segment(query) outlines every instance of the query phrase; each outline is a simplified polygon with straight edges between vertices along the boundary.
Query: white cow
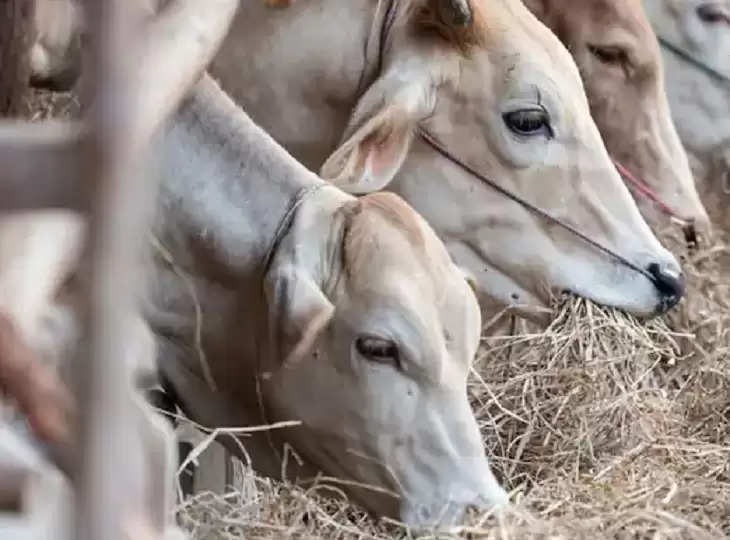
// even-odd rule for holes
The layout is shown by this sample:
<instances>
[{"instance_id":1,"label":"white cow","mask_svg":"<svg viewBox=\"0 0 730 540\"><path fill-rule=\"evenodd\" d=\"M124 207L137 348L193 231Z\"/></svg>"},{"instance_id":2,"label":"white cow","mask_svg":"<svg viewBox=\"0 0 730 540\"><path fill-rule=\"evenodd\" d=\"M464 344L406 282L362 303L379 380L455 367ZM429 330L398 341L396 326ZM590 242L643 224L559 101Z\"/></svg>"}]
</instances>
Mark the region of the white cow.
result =
<instances>
[{"instance_id":1,"label":"white cow","mask_svg":"<svg viewBox=\"0 0 730 540\"><path fill-rule=\"evenodd\" d=\"M381 490L350 490L364 505L378 513L394 516L414 525L454 519L468 503L501 504L507 498L489 470L478 428L467 400L466 378L479 341L481 314L470 287L428 225L396 195L376 194L357 200L322 182L294 161L244 114L210 79L204 77L169 129L159 153L164 178L156 233L175 263L157 257L147 319L160 341L160 368L166 383L192 419L207 425L227 426L300 418L302 427L245 441L257 469L273 476L281 473L282 442L288 442L305 461L305 469L287 471L300 477L322 470L329 475L376 487ZM200 322L201 343L211 369L209 385L195 345ZM189 285L196 289L202 320L198 318Z\"/></svg>"},{"instance_id":2,"label":"white cow","mask_svg":"<svg viewBox=\"0 0 730 540\"><path fill-rule=\"evenodd\" d=\"M730 0L644 0L644 5L654 28L663 45L667 91L673 115L683 143L701 162L708 162L714 154L730 147Z\"/></svg>"},{"instance_id":3,"label":"white cow","mask_svg":"<svg viewBox=\"0 0 730 540\"><path fill-rule=\"evenodd\" d=\"M244 2L211 71L228 91L279 142L303 163L350 192L361 193L386 188L401 194L434 227L456 260L474 280L485 306L492 300L529 309L547 304L554 293L566 290L646 317L667 310L681 297L683 287L678 263L655 239L613 165L591 116L578 71L567 49L517 0L380 0L308 0L282 10L267 9L261 2ZM570 230L508 197L513 193L574 229ZM419 135L425 130L453 155L447 158ZM625 259L622 263L577 235L576 231ZM507 195L478 177L479 173L505 191ZM455 161L466 162L472 172Z\"/></svg>"},{"instance_id":4,"label":"white cow","mask_svg":"<svg viewBox=\"0 0 730 540\"><path fill-rule=\"evenodd\" d=\"M309 479L319 472L370 488L346 489L367 508L414 525L450 524L468 505L503 505L508 498L489 469L477 423L467 401L466 379L480 339L480 311L471 288L427 223L395 194L374 194L356 200L303 168L247 117L208 76L204 76L154 149L163 178L149 266L150 290L146 296L145 317L158 340L159 366L165 385L194 420L208 426L236 426L300 419L302 426L244 441L258 471L279 476L286 444L303 458L302 467L293 466L285 472L290 478Z\"/></svg>"}]
</instances>

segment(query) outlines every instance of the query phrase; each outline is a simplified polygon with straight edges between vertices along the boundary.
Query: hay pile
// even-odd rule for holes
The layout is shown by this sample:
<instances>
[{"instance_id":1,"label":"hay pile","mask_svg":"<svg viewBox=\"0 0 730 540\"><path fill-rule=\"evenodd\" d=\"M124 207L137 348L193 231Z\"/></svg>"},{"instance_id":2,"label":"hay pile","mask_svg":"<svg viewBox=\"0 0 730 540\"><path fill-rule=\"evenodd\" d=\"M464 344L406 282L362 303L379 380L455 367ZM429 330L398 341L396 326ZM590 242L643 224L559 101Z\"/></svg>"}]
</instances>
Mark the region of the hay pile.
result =
<instances>
[{"instance_id":1,"label":"hay pile","mask_svg":"<svg viewBox=\"0 0 730 540\"><path fill-rule=\"evenodd\" d=\"M483 418L488 447L507 485L523 492L522 506L542 518L538 523L515 525L511 533L521 538L560 534L571 538L587 536L610 538L624 535L643 538L655 535L686 537L722 536L722 531L730 532L730 448L723 446L722 437L730 437L730 430L717 437L729 419L719 422L708 417L709 410L730 406L730 387L698 408L699 395L705 401L705 375L712 373L709 365L697 372L696 360L682 353L682 340L691 340L687 335L671 331L660 320L642 327L631 319L575 299L563 305L554 323L544 333L511 337L487 351L479 371L490 387L479 384L486 408Z\"/></svg>"},{"instance_id":2,"label":"hay pile","mask_svg":"<svg viewBox=\"0 0 730 540\"><path fill-rule=\"evenodd\" d=\"M680 241L673 244L683 256L690 294L667 320L642 325L624 315L571 298L561 300L552 325L539 331L520 321L511 336L485 338L471 378L469 392L495 470L516 503L504 516L472 515L461 529L437 538L718 538L730 535L730 338L730 234L719 232L714 241L694 252L687 252ZM240 466L236 491L224 497L203 492L179 504L178 519L194 539L284 538L359 539L409 538L411 534L393 523L373 520L357 508L333 497L333 489L320 486L306 490L260 478ZM48 97L38 93L34 117L66 116L78 106L70 96ZM729 197L716 191L706 198L717 223L730 232L723 206Z\"/></svg>"}]
</instances>

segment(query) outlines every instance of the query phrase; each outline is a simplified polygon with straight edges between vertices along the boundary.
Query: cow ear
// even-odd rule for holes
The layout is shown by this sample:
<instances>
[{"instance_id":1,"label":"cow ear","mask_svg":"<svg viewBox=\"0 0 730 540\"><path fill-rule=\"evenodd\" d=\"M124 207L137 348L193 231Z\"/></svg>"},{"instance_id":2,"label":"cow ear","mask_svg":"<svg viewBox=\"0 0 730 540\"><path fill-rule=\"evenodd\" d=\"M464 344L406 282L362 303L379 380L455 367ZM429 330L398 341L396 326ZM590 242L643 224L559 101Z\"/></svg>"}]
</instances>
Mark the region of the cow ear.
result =
<instances>
[{"instance_id":1,"label":"cow ear","mask_svg":"<svg viewBox=\"0 0 730 540\"><path fill-rule=\"evenodd\" d=\"M351 117L340 146L327 160L320 170L321 176L345 191L354 194L365 194L385 188L395 176L406 158L418 123L431 114L435 106L436 96L434 79L428 66L415 65L413 61L409 63L393 62L386 71L368 90L359 101Z\"/></svg>"},{"instance_id":2,"label":"cow ear","mask_svg":"<svg viewBox=\"0 0 730 540\"><path fill-rule=\"evenodd\" d=\"M324 164L320 173L323 178L352 194L363 194L381 190L389 184L402 165L410 148L414 124L403 114L393 108L387 108L371 118L337 149Z\"/></svg>"},{"instance_id":3,"label":"cow ear","mask_svg":"<svg viewBox=\"0 0 730 540\"><path fill-rule=\"evenodd\" d=\"M270 336L278 357L285 365L299 361L312 351L317 339L326 328L334 315L334 306L326 297L317 283L304 271L290 264L271 268L265 279L264 290L268 308Z\"/></svg>"}]
</instances>

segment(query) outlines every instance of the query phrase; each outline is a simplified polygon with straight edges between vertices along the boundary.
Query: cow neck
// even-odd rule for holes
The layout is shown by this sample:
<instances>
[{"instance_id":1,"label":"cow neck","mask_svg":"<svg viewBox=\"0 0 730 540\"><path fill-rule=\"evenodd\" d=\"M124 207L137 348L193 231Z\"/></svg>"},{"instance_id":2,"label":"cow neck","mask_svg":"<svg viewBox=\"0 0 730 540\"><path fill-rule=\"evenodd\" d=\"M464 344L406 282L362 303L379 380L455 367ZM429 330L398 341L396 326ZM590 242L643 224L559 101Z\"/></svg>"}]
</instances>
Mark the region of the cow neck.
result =
<instances>
[{"instance_id":1,"label":"cow neck","mask_svg":"<svg viewBox=\"0 0 730 540\"><path fill-rule=\"evenodd\" d=\"M296 202L297 208L307 193L309 199L314 198L324 182L297 162L264 131L255 124L208 76L204 76L173 122L165 137L162 161L162 235L174 243L204 243L208 253L229 272L232 279L264 267L278 236L286 232L281 230L282 221L291 219L292 205Z\"/></svg>"},{"instance_id":2,"label":"cow neck","mask_svg":"<svg viewBox=\"0 0 730 540\"><path fill-rule=\"evenodd\" d=\"M248 377L268 351L266 320L262 281L267 265L304 205L311 211L331 217L335 210L351 198L308 171L289 155L228 98L212 79L205 75L163 136L159 166L163 176L155 233L160 245L169 256L156 252L156 280L150 295L147 317L156 334L183 346L183 355L173 351L188 374L186 378L208 379L207 387L212 391ZM204 350L209 359L211 377L206 375L207 367L195 350ZM312 249L318 249L316 230L310 238ZM191 337L197 335L201 332L194 350ZM323 227L331 227L330 219L322 219ZM196 317L206 322L199 326ZM323 245L330 239L322 237Z\"/></svg>"}]
</instances>

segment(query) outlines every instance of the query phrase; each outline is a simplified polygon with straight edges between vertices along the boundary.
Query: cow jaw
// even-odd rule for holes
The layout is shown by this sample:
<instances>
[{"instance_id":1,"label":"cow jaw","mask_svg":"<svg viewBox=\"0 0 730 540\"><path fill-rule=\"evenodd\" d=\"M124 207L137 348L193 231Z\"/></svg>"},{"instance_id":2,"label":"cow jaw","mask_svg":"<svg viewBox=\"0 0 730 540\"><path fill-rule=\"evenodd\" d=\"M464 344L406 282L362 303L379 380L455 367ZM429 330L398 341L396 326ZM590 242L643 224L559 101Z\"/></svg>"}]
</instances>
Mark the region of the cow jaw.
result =
<instances>
[{"instance_id":1,"label":"cow jaw","mask_svg":"<svg viewBox=\"0 0 730 540\"><path fill-rule=\"evenodd\" d=\"M451 525L469 505L494 507L505 503L508 498L490 471L478 427L468 402L466 380L479 341L481 318L474 294L458 268L452 263L443 245L420 217L396 196L375 193L345 207L340 225L327 224L339 240L326 242L333 250L325 257L314 255L311 260L326 261L324 275L315 275L309 283L319 283L334 311L299 360L273 368L263 382L262 390L269 418L301 420L302 426L285 434L286 440L313 470L345 480L345 489L371 511L401 519L414 526ZM291 249L303 245L302 237L313 238L313 229L302 225L308 220L306 203L275 257L272 271L280 280L279 265L291 265ZM292 287L288 293L313 298L307 287ZM298 261L300 281L314 267ZM269 304L274 313L288 312L279 306ZM302 313L315 313L319 310L306 308Z\"/></svg>"}]
</instances>

